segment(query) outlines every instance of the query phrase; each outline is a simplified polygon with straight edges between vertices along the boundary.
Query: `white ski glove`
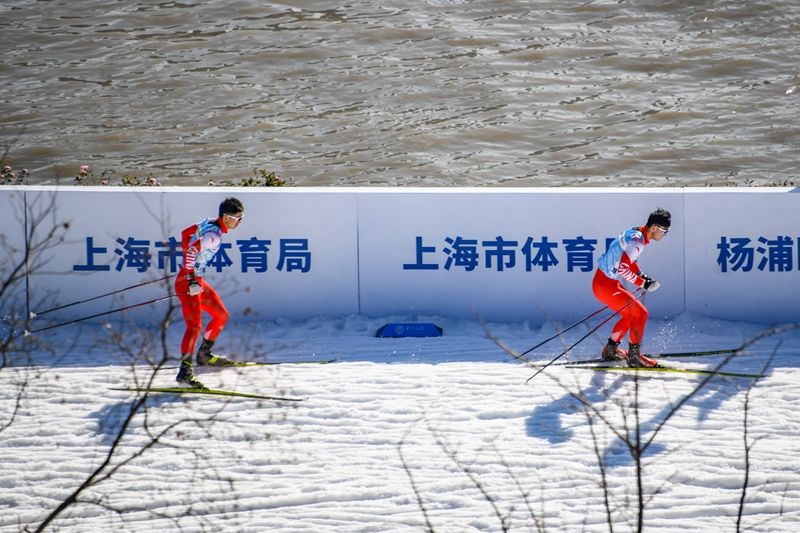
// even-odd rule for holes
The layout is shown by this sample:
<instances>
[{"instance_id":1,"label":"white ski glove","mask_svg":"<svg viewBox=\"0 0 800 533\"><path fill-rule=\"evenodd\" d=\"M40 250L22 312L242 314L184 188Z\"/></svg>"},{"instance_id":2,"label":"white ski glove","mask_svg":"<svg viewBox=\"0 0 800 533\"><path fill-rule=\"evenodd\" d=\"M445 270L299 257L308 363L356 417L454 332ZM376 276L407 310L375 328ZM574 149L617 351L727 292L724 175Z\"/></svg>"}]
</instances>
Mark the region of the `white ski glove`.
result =
<instances>
[{"instance_id":1,"label":"white ski glove","mask_svg":"<svg viewBox=\"0 0 800 533\"><path fill-rule=\"evenodd\" d=\"M188 295L193 296L199 295L202 291L202 287L195 277L194 273L192 273L187 276L189 282Z\"/></svg>"}]
</instances>

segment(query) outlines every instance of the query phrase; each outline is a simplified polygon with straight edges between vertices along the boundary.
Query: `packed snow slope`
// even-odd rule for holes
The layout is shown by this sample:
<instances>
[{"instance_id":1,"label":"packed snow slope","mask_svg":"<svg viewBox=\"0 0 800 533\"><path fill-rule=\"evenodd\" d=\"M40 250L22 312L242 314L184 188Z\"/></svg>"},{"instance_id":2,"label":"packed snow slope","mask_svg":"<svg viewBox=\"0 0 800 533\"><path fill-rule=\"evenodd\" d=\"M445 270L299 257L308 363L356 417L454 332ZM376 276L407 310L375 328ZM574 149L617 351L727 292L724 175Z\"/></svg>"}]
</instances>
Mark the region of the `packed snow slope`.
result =
<instances>
[{"instance_id":1,"label":"packed snow slope","mask_svg":"<svg viewBox=\"0 0 800 533\"><path fill-rule=\"evenodd\" d=\"M56 350L11 354L0 375L0 532L44 529L62 532L119 532L192 531L317 533L378 532L597 531L710 532L730 531L797 532L800 521L800 425L798 421L800 333L794 330L761 339L729 359L722 370L766 374L760 379L711 377L697 374L611 373L554 365L526 383L535 370L513 359L486 336L478 320L453 320L436 317L354 317L230 324L216 345L220 352L241 360L334 362L204 370L199 377L211 387L304 398L302 403L153 393L146 397L109 388L139 385L173 386L180 327L170 328L166 340L171 357L165 361L157 334L122 323L60 328L41 336ZM764 332L764 325L724 322L686 313L672 320L650 320L644 347L648 353L734 348ZM488 323L490 332L518 351L525 351L566 324ZM445 329L441 338L375 338L379 326L392 321L433 321ZM529 354L544 363L589 331L580 327ZM596 358L608 332L602 327L561 360ZM686 368L715 368L727 355L664 359L665 364Z\"/></svg>"}]
</instances>

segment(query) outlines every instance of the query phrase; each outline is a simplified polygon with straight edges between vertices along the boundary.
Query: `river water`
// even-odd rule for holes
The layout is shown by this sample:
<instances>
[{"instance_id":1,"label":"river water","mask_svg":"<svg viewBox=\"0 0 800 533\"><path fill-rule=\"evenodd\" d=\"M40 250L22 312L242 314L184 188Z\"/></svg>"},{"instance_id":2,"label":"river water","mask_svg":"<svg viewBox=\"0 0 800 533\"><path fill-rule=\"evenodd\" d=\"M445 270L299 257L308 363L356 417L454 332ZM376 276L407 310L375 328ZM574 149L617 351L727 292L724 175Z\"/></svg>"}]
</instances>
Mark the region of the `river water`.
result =
<instances>
[{"instance_id":1,"label":"river water","mask_svg":"<svg viewBox=\"0 0 800 533\"><path fill-rule=\"evenodd\" d=\"M800 66L800 3L794 0L746 1L553 1L363 0L272 3L253 0L154 1L110 0L1 0L0 5L0 82L0 155L15 168L29 167L33 184L74 177L80 165L158 179L167 185L192 185L250 176L254 167L274 170L297 186L641 186L759 185L796 180L800 135Z\"/></svg>"}]
</instances>

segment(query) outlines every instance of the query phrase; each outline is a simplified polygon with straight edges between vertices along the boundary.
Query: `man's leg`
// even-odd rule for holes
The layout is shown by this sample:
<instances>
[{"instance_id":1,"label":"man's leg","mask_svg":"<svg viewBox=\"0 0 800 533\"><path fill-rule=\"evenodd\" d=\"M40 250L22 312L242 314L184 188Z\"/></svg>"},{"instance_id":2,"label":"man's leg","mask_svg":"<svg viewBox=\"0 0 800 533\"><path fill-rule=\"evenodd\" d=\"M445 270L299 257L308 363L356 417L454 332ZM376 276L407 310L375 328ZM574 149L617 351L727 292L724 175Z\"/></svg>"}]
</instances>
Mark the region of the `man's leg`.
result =
<instances>
[{"instance_id":1,"label":"man's leg","mask_svg":"<svg viewBox=\"0 0 800 533\"><path fill-rule=\"evenodd\" d=\"M185 330L181 345L181 361L179 371L176 377L176 382L196 388L206 388L195 376L192 367L192 353L202 330L202 309L201 304L202 294L192 296L188 294L188 285L180 276L176 282L176 293L181 303L181 309L185 325Z\"/></svg>"},{"instance_id":2,"label":"man's leg","mask_svg":"<svg viewBox=\"0 0 800 533\"><path fill-rule=\"evenodd\" d=\"M202 309L211 315L211 319L206 328L202 343L197 353L197 365L207 365L224 366L234 364L233 362L213 354L211 350L216 340L221 332L224 328L229 318L229 313L227 309L216 291L208 284L204 282L204 297L202 303Z\"/></svg>"},{"instance_id":3,"label":"man's leg","mask_svg":"<svg viewBox=\"0 0 800 533\"><path fill-rule=\"evenodd\" d=\"M623 340L626 333L628 333L631 347L626 355L629 366L656 366L655 361L640 354L640 344L644 334L648 313L644 305L622 286L619 281L608 278L602 271L598 270L593 280L593 292L596 298L607 305L613 310L619 313L620 318L614 326L608 343L601 354L603 358L609 360L622 360L621 354L625 351L618 350L617 346ZM636 364L632 364L634 358Z\"/></svg>"}]
</instances>

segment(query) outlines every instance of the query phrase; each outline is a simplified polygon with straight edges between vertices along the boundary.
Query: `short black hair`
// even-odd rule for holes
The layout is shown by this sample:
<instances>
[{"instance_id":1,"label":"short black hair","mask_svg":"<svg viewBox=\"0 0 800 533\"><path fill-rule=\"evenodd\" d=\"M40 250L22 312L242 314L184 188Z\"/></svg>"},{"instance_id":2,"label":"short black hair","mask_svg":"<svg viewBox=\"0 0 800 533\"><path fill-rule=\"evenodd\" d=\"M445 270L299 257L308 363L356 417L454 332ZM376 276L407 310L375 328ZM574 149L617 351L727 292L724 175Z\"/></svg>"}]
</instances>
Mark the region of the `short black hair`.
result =
<instances>
[{"instance_id":1,"label":"short black hair","mask_svg":"<svg viewBox=\"0 0 800 533\"><path fill-rule=\"evenodd\" d=\"M227 197L219 206L219 215L220 217L226 214L233 214L241 212L244 210L242 202L238 199L234 197Z\"/></svg>"},{"instance_id":2,"label":"short black hair","mask_svg":"<svg viewBox=\"0 0 800 533\"><path fill-rule=\"evenodd\" d=\"M649 215L646 225L649 227L655 225L668 229L671 224L671 213L664 209L659 207Z\"/></svg>"}]
</instances>

